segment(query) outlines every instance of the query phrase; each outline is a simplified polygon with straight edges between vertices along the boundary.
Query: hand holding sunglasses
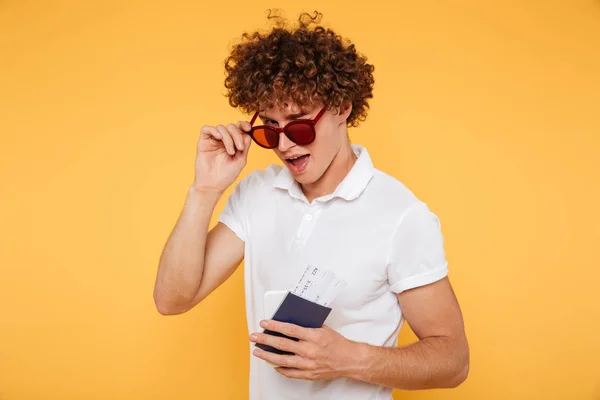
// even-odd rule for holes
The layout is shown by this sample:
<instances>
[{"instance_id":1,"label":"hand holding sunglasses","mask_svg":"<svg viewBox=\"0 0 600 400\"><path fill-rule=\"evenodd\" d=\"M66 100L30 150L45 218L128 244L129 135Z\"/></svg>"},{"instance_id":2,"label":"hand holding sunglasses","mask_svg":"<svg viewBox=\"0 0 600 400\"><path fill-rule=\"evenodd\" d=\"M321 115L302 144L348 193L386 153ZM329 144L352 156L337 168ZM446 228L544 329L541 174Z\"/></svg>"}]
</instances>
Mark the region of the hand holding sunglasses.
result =
<instances>
[{"instance_id":1,"label":"hand holding sunglasses","mask_svg":"<svg viewBox=\"0 0 600 400\"><path fill-rule=\"evenodd\" d=\"M240 121L236 124L232 124L212 126L203 126L197 146L197 152L195 168L194 188L198 191L223 192L235 181L246 164L249 150L252 142L250 137L243 134L244 130L250 130L252 125L247 121Z\"/></svg>"},{"instance_id":2,"label":"hand holding sunglasses","mask_svg":"<svg viewBox=\"0 0 600 400\"><path fill-rule=\"evenodd\" d=\"M260 113L256 112L250 122L240 121L236 124L212 126L204 126L201 131L201 135L198 145L198 153L196 163L196 174L193 185L198 189L205 190L216 190L223 191L234 182L246 163L251 139L263 148L272 149L278 147L280 133L284 133L290 140L298 145L306 145L312 143L315 139L316 134L315 129L316 124L325 112L327 107L323 107L314 119L301 119L292 121L281 128L266 125L252 126Z\"/></svg>"}]
</instances>

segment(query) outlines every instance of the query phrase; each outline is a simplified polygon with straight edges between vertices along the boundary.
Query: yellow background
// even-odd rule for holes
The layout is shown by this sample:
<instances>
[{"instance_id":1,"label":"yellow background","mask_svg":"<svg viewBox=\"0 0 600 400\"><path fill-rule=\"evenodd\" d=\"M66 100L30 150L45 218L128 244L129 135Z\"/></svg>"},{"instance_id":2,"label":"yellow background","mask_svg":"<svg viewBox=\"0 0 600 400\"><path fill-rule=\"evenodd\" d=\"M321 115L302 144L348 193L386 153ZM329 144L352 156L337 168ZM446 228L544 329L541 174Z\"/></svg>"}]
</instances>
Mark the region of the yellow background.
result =
<instances>
[{"instance_id":1,"label":"yellow background","mask_svg":"<svg viewBox=\"0 0 600 400\"><path fill-rule=\"evenodd\" d=\"M595 0L531 1L371 1L359 4L346 1L267 2L262 0L216 2L168 1L3 1L0 5L0 400L141 399L242 399L247 396L248 358L241 269L199 307L180 317L161 317L154 308L152 293L159 253L180 211L193 174L196 141L201 125L236 121L244 116L229 107L223 92L223 62L229 47L243 31L267 27L264 10L275 5L284 8L288 17L317 8L324 13L324 23L350 38L376 67L375 95L368 121L351 133L352 141L367 146L377 167L402 180L441 217L452 278L463 309L472 351L471 374L462 387L452 391L395 392L396 399L600 399L600 217L600 167L600 2ZM278 160L270 153L255 146L244 174ZM415 340L408 327L401 332L401 344Z\"/></svg>"}]
</instances>

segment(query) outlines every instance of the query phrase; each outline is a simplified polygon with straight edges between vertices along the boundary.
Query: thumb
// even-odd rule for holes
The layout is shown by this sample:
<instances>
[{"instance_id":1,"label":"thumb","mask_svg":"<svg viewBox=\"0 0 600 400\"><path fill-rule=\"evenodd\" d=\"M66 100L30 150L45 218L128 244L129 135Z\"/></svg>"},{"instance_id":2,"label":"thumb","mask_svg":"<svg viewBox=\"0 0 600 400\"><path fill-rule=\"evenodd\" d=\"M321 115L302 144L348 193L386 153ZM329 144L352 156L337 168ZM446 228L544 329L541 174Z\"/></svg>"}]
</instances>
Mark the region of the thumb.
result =
<instances>
[{"instance_id":1,"label":"thumb","mask_svg":"<svg viewBox=\"0 0 600 400\"><path fill-rule=\"evenodd\" d=\"M253 141L251 136L248 134L243 134L243 140L244 148L245 150L249 149Z\"/></svg>"},{"instance_id":2,"label":"thumb","mask_svg":"<svg viewBox=\"0 0 600 400\"><path fill-rule=\"evenodd\" d=\"M242 130L247 132L250 131L252 126L251 126L250 122L246 121L240 121L239 127L238 128Z\"/></svg>"}]
</instances>

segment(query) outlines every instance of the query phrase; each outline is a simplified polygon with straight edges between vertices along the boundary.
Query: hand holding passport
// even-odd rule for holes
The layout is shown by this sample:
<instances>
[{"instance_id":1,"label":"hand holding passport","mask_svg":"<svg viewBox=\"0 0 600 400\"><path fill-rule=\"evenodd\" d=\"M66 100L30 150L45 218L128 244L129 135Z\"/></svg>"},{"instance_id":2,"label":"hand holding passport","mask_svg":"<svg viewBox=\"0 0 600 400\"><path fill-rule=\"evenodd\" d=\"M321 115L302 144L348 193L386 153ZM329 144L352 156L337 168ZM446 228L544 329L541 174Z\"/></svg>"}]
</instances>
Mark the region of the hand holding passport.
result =
<instances>
[{"instance_id":1,"label":"hand holding passport","mask_svg":"<svg viewBox=\"0 0 600 400\"><path fill-rule=\"evenodd\" d=\"M305 270L302 276L292 292L288 291L283 300L275 312L271 319L282 322L290 323L307 328L321 328L330 313L332 309L328 306L331 302L343 289L347 285L332 272L309 265ZM292 355L293 353L283 351L261 343L257 343L256 346L266 351L281 354ZM287 336L278 332L263 330L264 333L297 341L298 339Z\"/></svg>"}]
</instances>

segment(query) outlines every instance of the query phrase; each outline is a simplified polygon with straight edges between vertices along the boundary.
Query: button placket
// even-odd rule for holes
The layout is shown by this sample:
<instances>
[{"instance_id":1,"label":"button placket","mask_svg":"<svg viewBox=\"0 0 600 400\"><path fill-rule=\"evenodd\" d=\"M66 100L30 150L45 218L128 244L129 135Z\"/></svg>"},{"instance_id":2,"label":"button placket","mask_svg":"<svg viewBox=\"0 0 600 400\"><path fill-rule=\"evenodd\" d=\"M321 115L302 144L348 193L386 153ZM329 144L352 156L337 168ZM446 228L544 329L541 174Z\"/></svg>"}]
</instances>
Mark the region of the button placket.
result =
<instances>
[{"instance_id":1,"label":"button placket","mask_svg":"<svg viewBox=\"0 0 600 400\"><path fill-rule=\"evenodd\" d=\"M304 247L304 246L310 235L314 226L315 213L319 211L313 205L305 208L305 213L300 222L300 225L297 231L296 236L294 242L294 248Z\"/></svg>"}]
</instances>

